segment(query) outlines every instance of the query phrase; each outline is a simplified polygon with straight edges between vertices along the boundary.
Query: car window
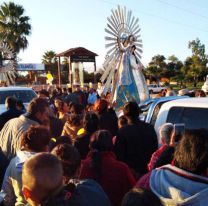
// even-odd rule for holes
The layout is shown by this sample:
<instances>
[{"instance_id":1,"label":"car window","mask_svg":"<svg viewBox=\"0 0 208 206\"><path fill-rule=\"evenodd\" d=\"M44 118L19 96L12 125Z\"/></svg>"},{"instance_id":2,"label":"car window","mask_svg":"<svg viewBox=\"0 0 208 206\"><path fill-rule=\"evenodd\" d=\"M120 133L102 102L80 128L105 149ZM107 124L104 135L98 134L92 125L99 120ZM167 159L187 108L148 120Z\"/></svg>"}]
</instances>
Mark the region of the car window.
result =
<instances>
[{"instance_id":1,"label":"car window","mask_svg":"<svg viewBox=\"0 0 208 206\"><path fill-rule=\"evenodd\" d=\"M6 97L11 96L16 97L18 99L23 101L23 103L27 103L31 101L32 99L36 97L36 95L34 91L30 90L13 90L8 91L0 91L0 104L4 104L5 102Z\"/></svg>"},{"instance_id":2,"label":"car window","mask_svg":"<svg viewBox=\"0 0 208 206\"><path fill-rule=\"evenodd\" d=\"M203 128L208 129L207 116L208 118L208 108L198 108L180 107L172 107L169 112L167 119L167 122L176 123L185 123L186 128L188 129L192 129Z\"/></svg>"},{"instance_id":3,"label":"car window","mask_svg":"<svg viewBox=\"0 0 208 206\"><path fill-rule=\"evenodd\" d=\"M158 115L160 109L163 104L167 102L168 101L163 101L165 102L160 102L155 108L153 112L153 113L150 123L151 124L154 126Z\"/></svg>"}]
</instances>

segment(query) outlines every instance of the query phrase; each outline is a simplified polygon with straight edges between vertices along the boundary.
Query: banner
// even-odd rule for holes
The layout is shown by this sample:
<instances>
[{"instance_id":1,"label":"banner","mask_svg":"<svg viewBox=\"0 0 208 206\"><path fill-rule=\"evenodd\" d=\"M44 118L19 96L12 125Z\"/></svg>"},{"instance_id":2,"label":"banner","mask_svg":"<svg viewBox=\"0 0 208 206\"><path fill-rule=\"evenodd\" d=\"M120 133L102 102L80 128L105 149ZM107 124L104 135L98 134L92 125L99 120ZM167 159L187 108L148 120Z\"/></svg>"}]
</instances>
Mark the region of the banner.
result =
<instances>
[{"instance_id":1,"label":"banner","mask_svg":"<svg viewBox=\"0 0 208 206\"><path fill-rule=\"evenodd\" d=\"M30 63L32 64L18 64L17 67L17 71L41 71L45 70L45 65L43 64L34 64Z\"/></svg>"}]
</instances>

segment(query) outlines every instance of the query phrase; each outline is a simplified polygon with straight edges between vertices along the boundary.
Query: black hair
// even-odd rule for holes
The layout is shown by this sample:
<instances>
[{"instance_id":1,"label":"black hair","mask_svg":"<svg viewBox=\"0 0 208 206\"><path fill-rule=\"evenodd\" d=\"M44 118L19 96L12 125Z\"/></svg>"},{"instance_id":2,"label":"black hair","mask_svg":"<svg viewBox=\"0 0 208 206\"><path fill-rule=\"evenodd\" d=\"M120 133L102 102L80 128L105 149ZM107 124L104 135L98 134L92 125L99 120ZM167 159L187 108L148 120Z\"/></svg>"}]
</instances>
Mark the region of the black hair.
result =
<instances>
[{"instance_id":1,"label":"black hair","mask_svg":"<svg viewBox=\"0 0 208 206\"><path fill-rule=\"evenodd\" d=\"M118 120L118 125L119 123L122 127L128 124L128 119L123 115L119 117Z\"/></svg>"},{"instance_id":2,"label":"black hair","mask_svg":"<svg viewBox=\"0 0 208 206\"><path fill-rule=\"evenodd\" d=\"M49 92L47 90L43 89L41 90L37 93L42 94L46 96L49 97Z\"/></svg>"},{"instance_id":3,"label":"black hair","mask_svg":"<svg viewBox=\"0 0 208 206\"><path fill-rule=\"evenodd\" d=\"M91 134L97 130L98 129L99 119L96 113L93 112L89 112L85 114L83 124L85 130Z\"/></svg>"},{"instance_id":4,"label":"black hair","mask_svg":"<svg viewBox=\"0 0 208 206\"><path fill-rule=\"evenodd\" d=\"M67 122L72 126L80 126L82 124L83 116L81 115L75 114L71 114L68 119Z\"/></svg>"},{"instance_id":5,"label":"black hair","mask_svg":"<svg viewBox=\"0 0 208 206\"><path fill-rule=\"evenodd\" d=\"M73 104L75 103L71 104L70 111L71 113L76 114L82 114L84 110L84 106L80 104Z\"/></svg>"},{"instance_id":6,"label":"black hair","mask_svg":"<svg viewBox=\"0 0 208 206\"><path fill-rule=\"evenodd\" d=\"M62 144L58 145L53 149L51 153L55 155L61 162L63 167L64 175L66 178L70 179L74 177L76 173L76 172L79 167L81 163L81 160L80 155L78 151L74 146L67 144Z\"/></svg>"},{"instance_id":7,"label":"black hair","mask_svg":"<svg viewBox=\"0 0 208 206\"><path fill-rule=\"evenodd\" d=\"M100 130L96 132L91 136L90 144L90 148L92 152L92 160L91 165L96 175L95 179L99 182L101 178L101 167L102 163L101 152L112 151L113 149L112 136L110 132L106 130Z\"/></svg>"},{"instance_id":8,"label":"black hair","mask_svg":"<svg viewBox=\"0 0 208 206\"><path fill-rule=\"evenodd\" d=\"M135 102L128 102L124 105L123 110L123 112L125 116L126 118L127 116L128 121L130 121L132 123L137 122L141 111L140 110L140 109L137 103Z\"/></svg>"},{"instance_id":9,"label":"black hair","mask_svg":"<svg viewBox=\"0 0 208 206\"><path fill-rule=\"evenodd\" d=\"M15 109L16 107L17 99L14 97L10 96L6 98L5 102L7 105L9 109Z\"/></svg>"},{"instance_id":10,"label":"black hair","mask_svg":"<svg viewBox=\"0 0 208 206\"><path fill-rule=\"evenodd\" d=\"M22 101L23 100L17 99L16 106L21 107L21 110L25 110L25 107Z\"/></svg>"},{"instance_id":11,"label":"black hair","mask_svg":"<svg viewBox=\"0 0 208 206\"><path fill-rule=\"evenodd\" d=\"M121 206L161 206L161 203L158 197L150 190L145 189L141 188L134 188L128 192L124 197L122 201Z\"/></svg>"},{"instance_id":12,"label":"black hair","mask_svg":"<svg viewBox=\"0 0 208 206\"><path fill-rule=\"evenodd\" d=\"M67 144L72 145L72 141L71 137L67 136L61 136L56 139L55 138L51 139L51 140L49 144L49 151L51 151L58 145L63 144Z\"/></svg>"},{"instance_id":13,"label":"black hair","mask_svg":"<svg viewBox=\"0 0 208 206\"><path fill-rule=\"evenodd\" d=\"M62 132L64 124L63 123L61 120L55 117L51 116L49 116L50 128L51 133L53 138L56 138L60 136Z\"/></svg>"},{"instance_id":14,"label":"black hair","mask_svg":"<svg viewBox=\"0 0 208 206\"><path fill-rule=\"evenodd\" d=\"M194 130L189 130L185 131L185 135L183 137L180 141L178 146L176 148L174 155L174 164L175 166L192 173L196 174L201 175L206 172L206 171L208 167L208 130L204 129L196 129Z\"/></svg>"}]
</instances>

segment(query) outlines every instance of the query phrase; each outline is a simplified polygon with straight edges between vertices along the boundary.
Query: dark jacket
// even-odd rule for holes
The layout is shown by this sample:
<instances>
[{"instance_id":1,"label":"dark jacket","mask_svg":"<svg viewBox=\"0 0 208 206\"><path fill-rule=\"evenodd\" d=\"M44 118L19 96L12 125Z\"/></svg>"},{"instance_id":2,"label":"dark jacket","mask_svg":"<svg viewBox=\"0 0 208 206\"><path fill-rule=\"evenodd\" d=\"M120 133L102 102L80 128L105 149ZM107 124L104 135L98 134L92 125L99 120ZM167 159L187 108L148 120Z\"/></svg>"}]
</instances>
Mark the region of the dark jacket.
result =
<instances>
[{"instance_id":1,"label":"dark jacket","mask_svg":"<svg viewBox=\"0 0 208 206\"><path fill-rule=\"evenodd\" d=\"M23 112L16 109L14 108L12 108L8 110L7 111L2 113L0 116L0 130L1 130L6 122L13 118L18 117L22 114L23 114Z\"/></svg>"},{"instance_id":2,"label":"dark jacket","mask_svg":"<svg viewBox=\"0 0 208 206\"><path fill-rule=\"evenodd\" d=\"M85 159L89 151L89 146L91 134L89 133L85 133L79 136L75 139L74 145L78 150L80 154L81 158L81 159Z\"/></svg>"},{"instance_id":3,"label":"dark jacket","mask_svg":"<svg viewBox=\"0 0 208 206\"><path fill-rule=\"evenodd\" d=\"M134 170L139 176L145 174L147 171L147 165L154 151L156 151L158 146L156 133L152 125L143 122L138 120L136 123L125 126L120 129L119 129L116 140L114 149L117 156L118 160L122 161L128 164L130 168L134 169Z\"/></svg>"},{"instance_id":4,"label":"dark jacket","mask_svg":"<svg viewBox=\"0 0 208 206\"><path fill-rule=\"evenodd\" d=\"M2 187L2 184L3 180L7 167L9 163L8 159L6 157L3 153L0 147L0 187Z\"/></svg>"},{"instance_id":5,"label":"dark jacket","mask_svg":"<svg viewBox=\"0 0 208 206\"><path fill-rule=\"evenodd\" d=\"M121 201L123 197L135 184L135 179L128 166L124 163L117 160L116 157L113 152L101 152L101 175L100 180L97 180L100 184L110 199L113 206L119 206L121 205ZM92 157L93 153L91 152L90 152L87 157L83 162L82 160L82 164L80 172L80 178L83 179L88 178L96 180L96 176L97 176L94 170L91 165L92 165Z\"/></svg>"},{"instance_id":6,"label":"dark jacket","mask_svg":"<svg viewBox=\"0 0 208 206\"><path fill-rule=\"evenodd\" d=\"M63 188L56 196L52 196L45 201L45 202L40 205L43 206L111 206L110 202L107 196L104 192L102 188L96 182L92 180L81 180L83 181L76 180Z\"/></svg>"}]
</instances>

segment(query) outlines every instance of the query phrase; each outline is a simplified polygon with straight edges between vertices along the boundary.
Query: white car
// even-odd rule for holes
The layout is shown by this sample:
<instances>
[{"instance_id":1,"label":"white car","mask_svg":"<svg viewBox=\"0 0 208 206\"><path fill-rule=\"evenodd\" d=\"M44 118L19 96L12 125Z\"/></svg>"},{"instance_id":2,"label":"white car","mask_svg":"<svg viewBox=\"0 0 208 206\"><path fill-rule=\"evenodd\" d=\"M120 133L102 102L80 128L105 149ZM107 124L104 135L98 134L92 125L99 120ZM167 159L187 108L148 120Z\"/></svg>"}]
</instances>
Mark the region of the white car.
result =
<instances>
[{"instance_id":1,"label":"white car","mask_svg":"<svg viewBox=\"0 0 208 206\"><path fill-rule=\"evenodd\" d=\"M151 84L147 85L148 87L148 89L150 94L154 93L158 93L164 90L165 89L167 88L164 86L163 86L156 84Z\"/></svg>"},{"instance_id":2,"label":"white car","mask_svg":"<svg viewBox=\"0 0 208 206\"><path fill-rule=\"evenodd\" d=\"M204 97L200 98L195 97L193 98L187 98L175 100L168 102L163 104L158 114L155 124L155 130L158 136L159 127L168 122L175 124L178 123L184 123L186 129L196 129L203 128L208 129L208 97Z\"/></svg>"},{"instance_id":3,"label":"white car","mask_svg":"<svg viewBox=\"0 0 208 206\"><path fill-rule=\"evenodd\" d=\"M26 87L0 87L0 114L6 111L5 103L5 99L10 96L16 97L17 99L22 100L22 101L26 108L28 104L33 98L34 98L38 95L30 88Z\"/></svg>"}]
</instances>

